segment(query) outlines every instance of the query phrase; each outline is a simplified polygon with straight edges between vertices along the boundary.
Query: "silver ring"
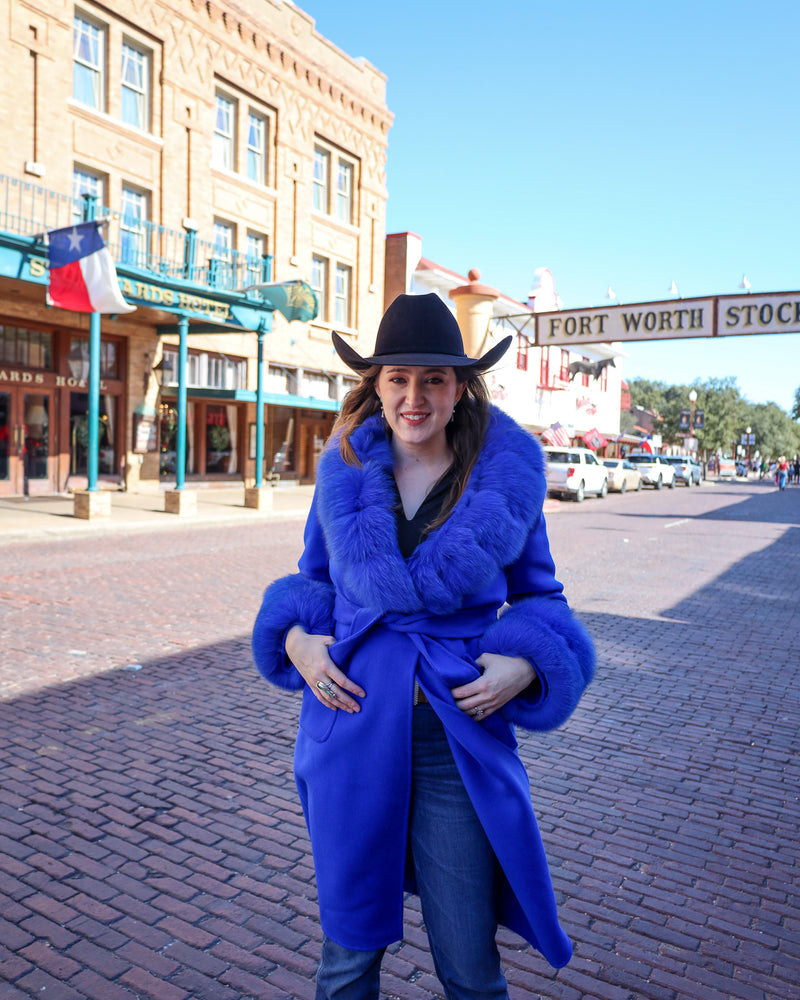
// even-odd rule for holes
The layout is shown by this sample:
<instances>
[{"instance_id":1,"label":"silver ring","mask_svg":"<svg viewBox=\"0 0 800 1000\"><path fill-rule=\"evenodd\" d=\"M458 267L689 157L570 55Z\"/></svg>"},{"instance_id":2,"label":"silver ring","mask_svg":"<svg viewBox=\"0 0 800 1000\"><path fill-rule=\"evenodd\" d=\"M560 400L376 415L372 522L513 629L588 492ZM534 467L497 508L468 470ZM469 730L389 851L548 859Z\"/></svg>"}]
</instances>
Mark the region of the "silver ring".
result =
<instances>
[{"instance_id":1,"label":"silver ring","mask_svg":"<svg viewBox=\"0 0 800 1000\"><path fill-rule=\"evenodd\" d=\"M473 717L477 720L481 719L485 713L483 708L478 708L472 712Z\"/></svg>"},{"instance_id":2,"label":"silver ring","mask_svg":"<svg viewBox=\"0 0 800 1000\"><path fill-rule=\"evenodd\" d=\"M319 681L316 686L322 691L329 697L334 700L337 699L338 696L329 683L324 681Z\"/></svg>"}]
</instances>

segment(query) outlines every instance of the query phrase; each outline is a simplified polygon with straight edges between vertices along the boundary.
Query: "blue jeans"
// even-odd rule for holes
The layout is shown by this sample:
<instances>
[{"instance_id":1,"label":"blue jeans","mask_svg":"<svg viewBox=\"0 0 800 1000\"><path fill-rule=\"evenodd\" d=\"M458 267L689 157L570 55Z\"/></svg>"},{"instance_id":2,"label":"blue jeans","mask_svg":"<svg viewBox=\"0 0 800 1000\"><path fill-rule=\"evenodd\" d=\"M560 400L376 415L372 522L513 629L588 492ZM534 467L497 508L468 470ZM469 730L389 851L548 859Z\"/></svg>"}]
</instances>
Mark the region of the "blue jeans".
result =
<instances>
[{"instance_id":1,"label":"blue jeans","mask_svg":"<svg viewBox=\"0 0 800 1000\"><path fill-rule=\"evenodd\" d=\"M412 793L409 826L409 846L435 968L448 1000L507 1000L507 989L495 941L497 923L494 902L498 867L495 856L466 792L451 753L442 724L429 704L414 707ZM325 938L318 972L316 1000L379 1000L380 963L385 949L364 952L347 949Z\"/></svg>"}]
</instances>

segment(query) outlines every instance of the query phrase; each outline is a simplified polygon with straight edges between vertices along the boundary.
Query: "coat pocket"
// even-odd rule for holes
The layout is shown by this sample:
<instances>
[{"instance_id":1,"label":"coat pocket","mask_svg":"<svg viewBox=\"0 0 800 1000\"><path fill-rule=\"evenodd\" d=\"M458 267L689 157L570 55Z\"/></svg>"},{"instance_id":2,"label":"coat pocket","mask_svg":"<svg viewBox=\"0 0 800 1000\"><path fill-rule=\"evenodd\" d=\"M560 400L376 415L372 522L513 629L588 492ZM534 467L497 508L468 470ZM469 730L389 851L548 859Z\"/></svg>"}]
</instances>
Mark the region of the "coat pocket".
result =
<instances>
[{"instance_id":1,"label":"coat pocket","mask_svg":"<svg viewBox=\"0 0 800 1000\"><path fill-rule=\"evenodd\" d=\"M328 708L318 700L307 685L303 694L299 722L299 726L307 736L316 742L322 743L326 741L330 735L337 716L338 710Z\"/></svg>"}]
</instances>

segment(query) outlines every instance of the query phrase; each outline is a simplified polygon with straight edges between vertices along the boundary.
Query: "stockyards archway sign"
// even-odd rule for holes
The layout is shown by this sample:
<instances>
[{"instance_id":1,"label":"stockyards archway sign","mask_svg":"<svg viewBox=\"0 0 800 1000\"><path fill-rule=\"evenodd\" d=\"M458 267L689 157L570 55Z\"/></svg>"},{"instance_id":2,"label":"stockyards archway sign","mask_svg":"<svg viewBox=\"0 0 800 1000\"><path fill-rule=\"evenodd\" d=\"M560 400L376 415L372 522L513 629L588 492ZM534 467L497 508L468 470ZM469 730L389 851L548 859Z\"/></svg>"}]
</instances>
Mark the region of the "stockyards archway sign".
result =
<instances>
[{"instance_id":1,"label":"stockyards archway sign","mask_svg":"<svg viewBox=\"0 0 800 1000\"><path fill-rule=\"evenodd\" d=\"M537 345L586 346L597 343L800 332L800 292L778 292L772 293L698 298L541 313L535 315Z\"/></svg>"}]
</instances>

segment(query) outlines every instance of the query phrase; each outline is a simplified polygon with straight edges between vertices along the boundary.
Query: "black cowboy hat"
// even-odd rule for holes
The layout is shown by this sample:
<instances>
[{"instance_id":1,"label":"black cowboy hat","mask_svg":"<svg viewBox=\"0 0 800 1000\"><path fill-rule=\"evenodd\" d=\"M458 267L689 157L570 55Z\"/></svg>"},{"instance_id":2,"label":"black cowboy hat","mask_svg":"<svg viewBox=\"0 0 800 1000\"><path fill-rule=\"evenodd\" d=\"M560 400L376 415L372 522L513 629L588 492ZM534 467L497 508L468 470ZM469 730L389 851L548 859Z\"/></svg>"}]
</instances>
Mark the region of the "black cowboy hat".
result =
<instances>
[{"instance_id":1,"label":"black cowboy hat","mask_svg":"<svg viewBox=\"0 0 800 1000\"><path fill-rule=\"evenodd\" d=\"M508 348L513 338L509 335L478 359L469 358L465 353L461 334L457 321L448 307L435 292L422 295L400 294L388 307L379 325L374 353L371 357L363 358L335 332L331 333L333 344L339 356L350 368L362 373L374 365L438 366L460 368L469 367L475 372L486 371L499 360Z\"/></svg>"}]
</instances>

